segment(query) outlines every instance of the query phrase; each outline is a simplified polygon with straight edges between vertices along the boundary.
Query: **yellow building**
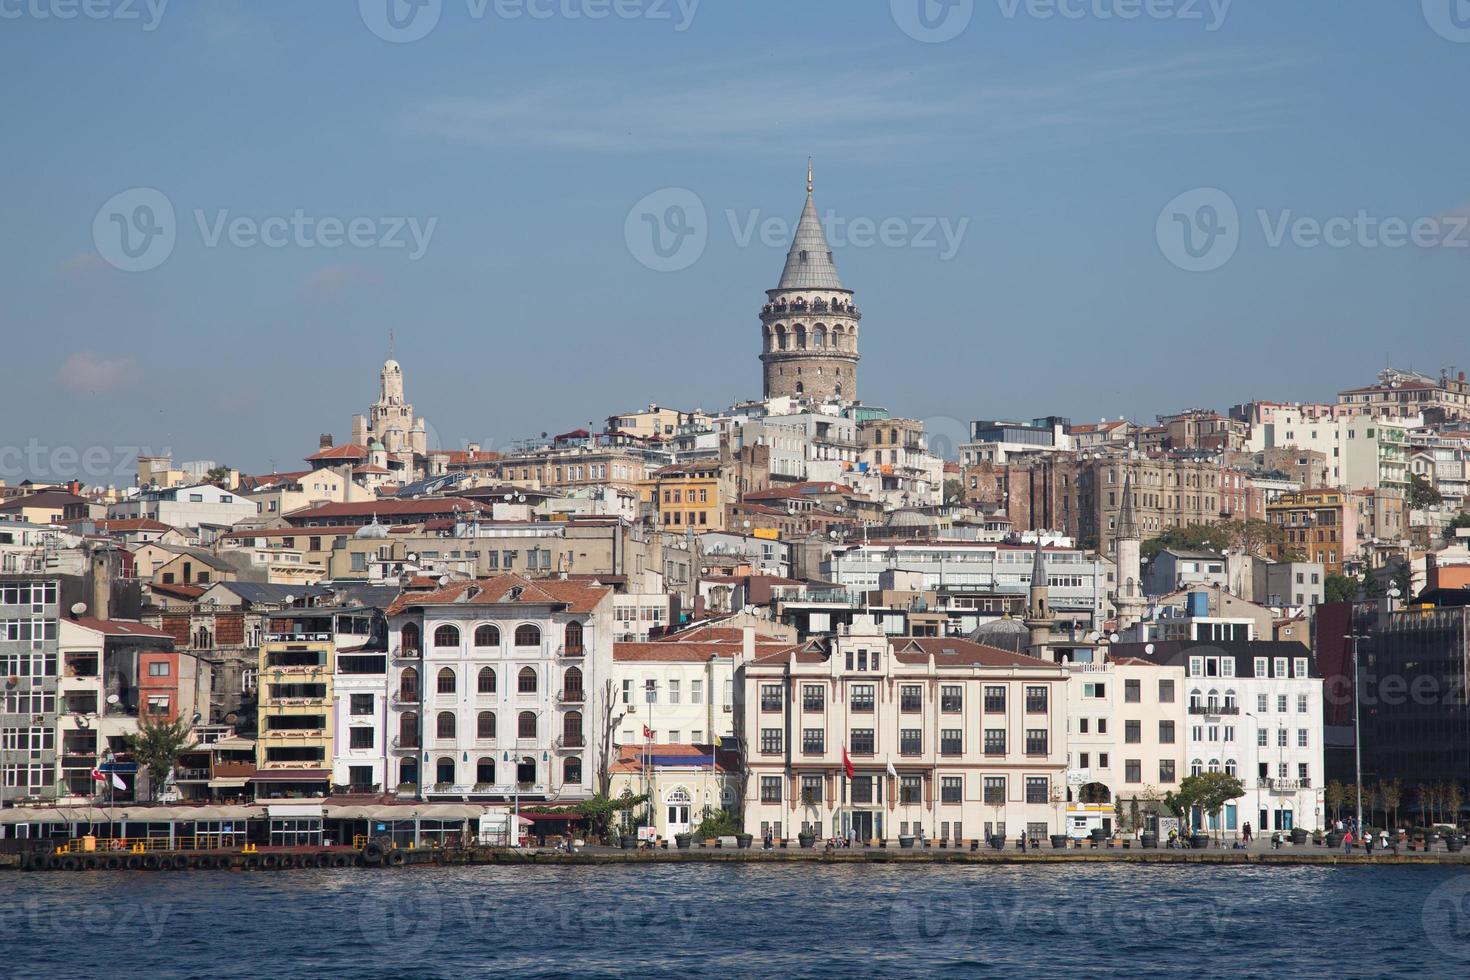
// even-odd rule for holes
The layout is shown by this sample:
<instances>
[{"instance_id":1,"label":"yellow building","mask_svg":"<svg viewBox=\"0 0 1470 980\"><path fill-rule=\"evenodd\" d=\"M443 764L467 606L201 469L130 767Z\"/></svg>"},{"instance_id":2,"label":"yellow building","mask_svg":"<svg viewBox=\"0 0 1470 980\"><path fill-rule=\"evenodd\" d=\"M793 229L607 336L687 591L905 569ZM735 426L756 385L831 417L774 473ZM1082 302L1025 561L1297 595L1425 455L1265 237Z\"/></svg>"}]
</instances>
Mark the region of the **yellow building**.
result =
<instances>
[{"instance_id":1,"label":"yellow building","mask_svg":"<svg viewBox=\"0 0 1470 980\"><path fill-rule=\"evenodd\" d=\"M644 499L652 504L661 527L666 530L681 530L692 527L696 532L725 530L725 509L722 491L721 468L719 461L702 461L657 469L646 486Z\"/></svg>"},{"instance_id":2,"label":"yellow building","mask_svg":"<svg viewBox=\"0 0 1470 980\"><path fill-rule=\"evenodd\" d=\"M1309 490L1283 494L1275 501L1266 505L1267 521L1283 530L1282 540L1274 547L1275 557L1284 560L1294 556L1301 560L1322 563L1327 574L1343 574L1344 563L1355 559L1357 552L1357 509L1346 493L1339 490Z\"/></svg>"},{"instance_id":3,"label":"yellow building","mask_svg":"<svg viewBox=\"0 0 1470 980\"><path fill-rule=\"evenodd\" d=\"M335 646L329 634L272 634L260 648L256 794L258 799L285 796L323 796L329 789L333 751L333 675L335 668Z\"/></svg>"}]
</instances>

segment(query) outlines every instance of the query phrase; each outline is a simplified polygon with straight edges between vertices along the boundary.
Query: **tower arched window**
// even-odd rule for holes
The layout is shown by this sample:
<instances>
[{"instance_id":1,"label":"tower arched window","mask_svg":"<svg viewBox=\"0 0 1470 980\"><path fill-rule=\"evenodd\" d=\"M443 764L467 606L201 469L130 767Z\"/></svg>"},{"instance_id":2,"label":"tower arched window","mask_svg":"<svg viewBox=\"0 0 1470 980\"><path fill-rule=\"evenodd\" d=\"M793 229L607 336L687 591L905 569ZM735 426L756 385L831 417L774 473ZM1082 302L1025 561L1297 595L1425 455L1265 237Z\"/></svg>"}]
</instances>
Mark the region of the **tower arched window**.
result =
<instances>
[{"instance_id":1,"label":"tower arched window","mask_svg":"<svg viewBox=\"0 0 1470 980\"><path fill-rule=\"evenodd\" d=\"M796 394L804 394L804 384L801 382L797 382L795 388Z\"/></svg>"},{"instance_id":2,"label":"tower arched window","mask_svg":"<svg viewBox=\"0 0 1470 980\"><path fill-rule=\"evenodd\" d=\"M815 326L812 335L812 347L819 350L825 349L827 332L824 325L819 324Z\"/></svg>"},{"instance_id":3,"label":"tower arched window","mask_svg":"<svg viewBox=\"0 0 1470 980\"><path fill-rule=\"evenodd\" d=\"M807 347L807 332L804 324L797 324L794 329L795 344L796 350L805 350Z\"/></svg>"},{"instance_id":4,"label":"tower arched window","mask_svg":"<svg viewBox=\"0 0 1470 980\"><path fill-rule=\"evenodd\" d=\"M775 332L777 349L783 351L788 348L788 341L786 327L779 323L775 328Z\"/></svg>"}]
</instances>

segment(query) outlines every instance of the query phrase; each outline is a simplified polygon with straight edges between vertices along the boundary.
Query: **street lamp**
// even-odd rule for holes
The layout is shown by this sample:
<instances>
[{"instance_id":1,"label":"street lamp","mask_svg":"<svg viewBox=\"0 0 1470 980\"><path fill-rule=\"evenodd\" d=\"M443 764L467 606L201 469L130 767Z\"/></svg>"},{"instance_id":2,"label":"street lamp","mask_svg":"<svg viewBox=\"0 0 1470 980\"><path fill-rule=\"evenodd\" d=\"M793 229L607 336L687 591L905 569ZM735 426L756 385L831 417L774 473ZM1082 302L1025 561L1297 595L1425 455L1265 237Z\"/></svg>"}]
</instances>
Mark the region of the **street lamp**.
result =
<instances>
[{"instance_id":1,"label":"street lamp","mask_svg":"<svg viewBox=\"0 0 1470 980\"><path fill-rule=\"evenodd\" d=\"M1359 686L1360 680L1358 643L1360 639L1369 638L1368 635L1353 633L1346 637L1352 641L1353 683L1352 693L1353 701L1356 796L1356 825L1358 834L1362 832L1362 778L1361 755L1360 698Z\"/></svg>"}]
</instances>

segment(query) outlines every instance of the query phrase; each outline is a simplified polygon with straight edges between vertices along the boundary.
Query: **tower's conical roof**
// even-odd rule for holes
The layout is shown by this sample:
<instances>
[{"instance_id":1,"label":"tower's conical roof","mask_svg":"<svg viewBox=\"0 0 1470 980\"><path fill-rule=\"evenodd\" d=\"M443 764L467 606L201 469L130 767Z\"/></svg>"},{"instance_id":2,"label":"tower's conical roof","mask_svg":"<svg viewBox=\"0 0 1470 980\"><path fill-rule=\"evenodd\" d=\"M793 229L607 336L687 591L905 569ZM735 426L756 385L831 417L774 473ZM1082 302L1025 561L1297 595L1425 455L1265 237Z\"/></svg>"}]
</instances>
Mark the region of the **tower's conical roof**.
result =
<instances>
[{"instance_id":1,"label":"tower's conical roof","mask_svg":"<svg viewBox=\"0 0 1470 980\"><path fill-rule=\"evenodd\" d=\"M779 289L843 289L831 252L813 200L810 164L809 163L807 191L805 202L778 286Z\"/></svg>"},{"instance_id":2,"label":"tower's conical roof","mask_svg":"<svg viewBox=\"0 0 1470 980\"><path fill-rule=\"evenodd\" d=\"M1122 500L1116 529L1115 538L1122 540L1135 540L1139 537L1133 506L1133 497L1130 474L1125 474L1125 480L1122 493Z\"/></svg>"}]
</instances>

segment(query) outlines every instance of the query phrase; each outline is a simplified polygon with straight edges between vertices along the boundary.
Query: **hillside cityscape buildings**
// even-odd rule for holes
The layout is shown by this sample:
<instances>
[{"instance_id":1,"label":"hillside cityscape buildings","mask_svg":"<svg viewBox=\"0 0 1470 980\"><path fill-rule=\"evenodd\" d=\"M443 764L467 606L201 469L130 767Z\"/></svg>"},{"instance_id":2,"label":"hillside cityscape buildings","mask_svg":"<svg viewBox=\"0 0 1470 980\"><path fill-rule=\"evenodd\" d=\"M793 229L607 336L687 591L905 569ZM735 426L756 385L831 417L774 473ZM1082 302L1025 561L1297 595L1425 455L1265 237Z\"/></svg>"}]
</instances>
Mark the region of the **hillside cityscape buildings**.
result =
<instances>
[{"instance_id":1,"label":"hillside cityscape buildings","mask_svg":"<svg viewBox=\"0 0 1470 980\"><path fill-rule=\"evenodd\" d=\"M758 314L761 397L722 408L608 405L607 421L502 447L439 447L408 398L414 355L384 361L376 398L345 433L300 432L304 466L270 474L142 455L132 487L24 482L0 486L0 836L53 835L78 808L124 803L145 833L261 834L269 843L316 843L378 828L427 840L464 828L505 841L579 833L594 798L646 796L643 821L660 838L687 834L721 811L761 838L931 839L1136 833L1173 817L1166 801L1190 775L1228 773L1244 791L1217 812L1183 816L1220 834L1327 828L1344 806L1333 785L1361 784L1402 788L1405 807L1442 812L1448 788L1470 785L1465 683L1470 667L1469 387L1462 372L1381 371L1371 383L1349 377L1335 403L1245 402L1223 411L1189 406L1146 420L998 419L988 403L952 459L931 451L924 422L858 399L860 310L840 275L815 205L811 177L785 263ZM138 760L139 733L176 722L188 738L161 774ZM1427 679L1451 697L1384 698L1385 687Z\"/></svg>"}]
</instances>

